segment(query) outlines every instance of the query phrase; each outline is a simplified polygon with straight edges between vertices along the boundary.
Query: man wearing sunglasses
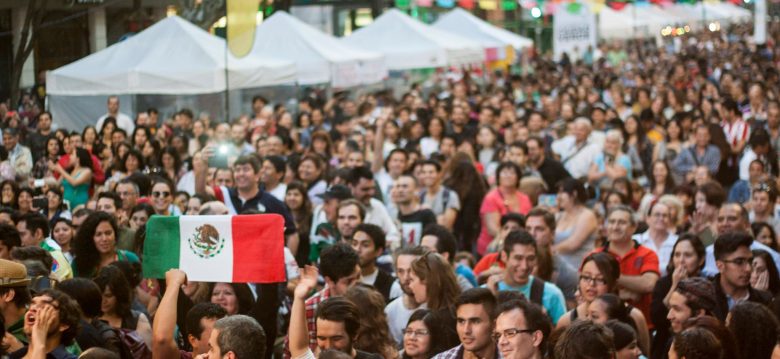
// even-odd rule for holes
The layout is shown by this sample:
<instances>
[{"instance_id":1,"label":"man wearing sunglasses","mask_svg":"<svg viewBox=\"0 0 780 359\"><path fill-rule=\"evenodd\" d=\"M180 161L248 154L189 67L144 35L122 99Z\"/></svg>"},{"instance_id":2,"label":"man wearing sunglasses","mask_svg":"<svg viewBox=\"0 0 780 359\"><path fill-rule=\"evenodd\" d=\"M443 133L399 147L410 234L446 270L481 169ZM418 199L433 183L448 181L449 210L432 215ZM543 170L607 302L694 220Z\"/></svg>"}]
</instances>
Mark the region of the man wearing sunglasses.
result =
<instances>
[{"instance_id":1,"label":"man wearing sunglasses","mask_svg":"<svg viewBox=\"0 0 780 359\"><path fill-rule=\"evenodd\" d=\"M547 343L552 327L550 320L538 305L526 301L514 299L501 304L498 309L493 338L504 359L530 359L543 358L546 351Z\"/></svg>"},{"instance_id":2,"label":"man wearing sunglasses","mask_svg":"<svg viewBox=\"0 0 780 359\"><path fill-rule=\"evenodd\" d=\"M727 314L734 305L744 301L749 301L767 305L772 301L772 295L767 292L750 288L750 277L752 268L753 256L750 248L753 238L746 232L734 231L719 235L714 244L714 253L719 274L714 277L716 303L715 316L722 321L725 321Z\"/></svg>"}]
</instances>

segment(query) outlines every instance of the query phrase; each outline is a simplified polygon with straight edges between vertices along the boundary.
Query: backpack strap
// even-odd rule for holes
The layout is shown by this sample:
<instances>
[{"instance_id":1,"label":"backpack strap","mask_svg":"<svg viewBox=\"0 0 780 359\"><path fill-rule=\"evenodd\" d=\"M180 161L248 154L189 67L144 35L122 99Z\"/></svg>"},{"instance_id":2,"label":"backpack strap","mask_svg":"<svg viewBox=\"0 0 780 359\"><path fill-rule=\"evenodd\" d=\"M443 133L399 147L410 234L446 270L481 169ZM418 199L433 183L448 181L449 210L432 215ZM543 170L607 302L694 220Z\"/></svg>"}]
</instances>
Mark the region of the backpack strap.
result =
<instances>
[{"instance_id":1,"label":"backpack strap","mask_svg":"<svg viewBox=\"0 0 780 359\"><path fill-rule=\"evenodd\" d=\"M534 276L531 284L530 293L530 301L539 305L542 306L542 301L544 290L544 286L545 282L541 279L535 276Z\"/></svg>"}]
</instances>

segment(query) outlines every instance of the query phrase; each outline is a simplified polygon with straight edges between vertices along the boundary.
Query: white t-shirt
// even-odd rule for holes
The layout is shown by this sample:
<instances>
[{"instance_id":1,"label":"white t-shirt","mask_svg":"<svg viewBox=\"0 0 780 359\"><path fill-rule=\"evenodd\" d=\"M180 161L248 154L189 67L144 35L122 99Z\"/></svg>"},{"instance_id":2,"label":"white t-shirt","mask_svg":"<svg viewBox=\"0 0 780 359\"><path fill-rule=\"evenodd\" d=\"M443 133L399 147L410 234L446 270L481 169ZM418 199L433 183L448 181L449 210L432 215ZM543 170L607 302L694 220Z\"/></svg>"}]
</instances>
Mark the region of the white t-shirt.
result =
<instances>
[{"instance_id":1,"label":"white t-shirt","mask_svg":"<svg viewBox=\"0 0 780 359\"><path fill-rule=\"evenodd\" d=\"M424 309L425 305L424 304L417 308L410 309L405 306L403 295L390 302L385 308L385 313L387 316L390 333L400 349L403 345L403 331L405 328L411 315L418 309Z\"/></svg>"},{"instance_id":2,"label":"white t-shirt","mask_svg":"<svg viewBox=\"0 0 780 359\"><path fill-rule=\"evenodd\" d=\"M286 195L287 185L283 183L279 183L275 188L267 192L276 198L280 201L284 203L285 197Z\"/></svg>"}]
</instances>

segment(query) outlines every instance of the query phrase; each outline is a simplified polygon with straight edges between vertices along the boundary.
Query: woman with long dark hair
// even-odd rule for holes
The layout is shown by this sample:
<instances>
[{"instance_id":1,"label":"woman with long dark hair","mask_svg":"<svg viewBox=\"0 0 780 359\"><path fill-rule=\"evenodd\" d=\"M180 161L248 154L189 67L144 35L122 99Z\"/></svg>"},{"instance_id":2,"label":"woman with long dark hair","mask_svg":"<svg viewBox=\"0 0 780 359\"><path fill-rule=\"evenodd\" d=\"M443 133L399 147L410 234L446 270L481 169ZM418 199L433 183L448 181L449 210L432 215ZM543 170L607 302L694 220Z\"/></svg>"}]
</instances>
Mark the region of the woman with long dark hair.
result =
<instances>
[{"instance_id":1,"label":"woman with long dark hair","mask_svg":"<svg viewBox=\"0 0 780 359\"><path fill-rule=\"evenodd\" d=\"M578 290L580 294L581 302L573 309L559 318L556 328L565 328L578 319L586 318L589 314L591 304L600 296L610 293L617 294L617 281L620 276L620 269L619 264L615 258L608 253L591 253L584 259L580 271ZM650 339L646 324L646 320L640 309L632 308L625 313L634 321L637 330L640 346L647 353Z\"/></svg>"},{"instance_id":2,"label":"woman with long dark hair","mask_svg":"<svg viewBox=\"0 0 780 359\"><path fill-rule=\"evenodd\" d=\"M767 246L776 251L777 251L780 246L778 246L777 235L775 230L772 225L771 225L766 222L752 222L751 225L751 231L755 240Z\"/></svg>"},{"instance_id":3,"label":"woman with long dark hair","mask_svg":"<svg viewBox=\"0 0 780 359\"><path fill-rule=\"evenodd\" d=\"M384 297L373 287L362 283L358 283L350 288L345 295L347 299L357 304L358 312L360 316L360 326L357 333L357 338L354 343L354 348L371 353L378 353L387 359L398 358L398 351L394 342L390 334L387 317L384 311L386 303Z\"/></svg>"},{"instance_id":4,"label":"woman with long dark hair","mask_svg":"<svg viewBox=\"0 0 780 359\"><path fill-rule=\"evenodd\" d=\"M177 183L183 174L182 170L183 164L180 153L172 146L166 146L161 152L159 156L159 162L161 165L161 172L174 183Z\"/></svg>"},{"instance_id":5,"label":"woman with long dark hair","mask_svg":"<svg viewBox=\"0 0 780 359\"><path fill-rule=\"evenodd\" d=\"M305 186L300 181L293 181L288 184L284 202L287 206L295 221L299 236L299 244L296 256L296 260L300 266L308 263L310 247L310 231L312 222L313 208L311 201L308 196Z\"/></svg>"},{"instance_id":6,"label":"woman with long dark hair","mask_svg":"<svg viewBox=\"0 0 780 359\"><path fill-rule=\"evenodd\" d=\"M780 293L780 279L775 262L768 251L757 249L752 251L754 257L753 259L750 280L751 288L770 292L776 298Z\"/></svg>"},{"instance_id":7,"label":"woman with long dark hair","mask_svg":"<svg viewBox=\"0 0 780 359\"><path fill-rule=\"evenodd\" d=\"M220 283L210 283L211 303L217 304L227 311L228 315L242 314L246 315L250 315L255 304L255 300L251 291L247 285L243 283Z\"/></svg>"},{"instance_id":8,"label":"woman with long dark hair","mask_svg":"<svg viewBox=\"0 0 780 359\"><path fill-rule=\"evenodd\" d=\"M487 192L488 188L483 178L477 171L473 163L465 160L450 162L448 177L443 184L456 192L461 202L461 209L458 213L456 220L453 226L453 231L458 241L458 249L464 251L474 253L476 249L476 243L480 233L481 226L480 222L473 219L480 217L480 208L483 200Z\"/></svg>"},{"instance_id":9,"label":"woman with long dark hair","mask_svg":"<svg viewBox=\"0 0 780 359\"><path fill-rule=\"evenodd\" d=\"M140 312L131 309L133 298L133 289L131 285L121 269L114 265L111 265L101 268L94 280L102 292L103 298L101 306L102 315L100 319L108 323L112 327L116 329L125 329L136 331L143 339L146 345L151 349L152 341L152 330L150 322L146 315Z\"/></svg>"},{"instance_id":10,"label":"woman with long dark hair","mask_svg":"<svg viewBox=\"0 0 780 359\"><path fill-rule=\"evenodd\" d=\"M327 168L327 164L323 158L316 153L311 153L304 156L298 164L297 171L298 179L306 185L308 197L315 206L323 203L323 199L318 196L327 190L327 183L325 179Z\"/></svg>"},{"instance_id":11,"label":"woman with long dark hair","mask_svg":"<svg viewBox=\"0 0 780 359\"><path fill-rule=\"evenodd\" d=\"M82 147L93 153L93 148L98 142L98 134L94 126L90 125L87 125L82 132Z\"/></svg>"},{"instance_id":12,"label":"woman with long dark hair","mask_svg":"<svg viewBox=\"0 0 780 359\"><path fill-rule=\"evenodd\" d=\"M60 217L55 219L51 227L52 229L51 237L55 240L60 247L63 254L68 261L72 262L74 257L72 249L75 232L73 228L72 222L68 219Z\"/></svg>"},{"instance_id":13,"label":"woman with long dark hair","mask_svg":"<svg viewBox=\"0 0 780 359\"><path fill-rule=\"evenodd\" d=\"M16 208L17 204L17 199L19 191L19 188L15 181L11 180L4 180L0 185L0 205L10 208Z\"/></svg>"},{"instance_id":14,"label":"woman with long dark hair","mask_svg":"<svg viewBox=\"0 0 780 359\"><path fill-rule=\"evenodd\" d=\"M65 207L63 201L63 192L57 187L50 187L46 192L48 207L40 209L45 216L46 214L51 229L58 218L71 219L71 213Z\"/></svg>"},{"instance_id":15,"label":"woman with long dark hair","mask_svg":"<svg viewBox=\"0 0 780 359\"><path fill-rule=\"evenodd\" d=\"M672 334L670 322L667 318L669 299L682 279L699 276L705 262L705 247L697 235L687 233L680 236L673 248L670 260L667 264L667 274L658 280L652 294L651 313L651 319L657 331L653 341L653 358L659 357L665 354L664 350L668 348L667 343Z\"/></svg>"},{"instance_id":16,"label":"woman with long dark hair","mask_svg":"<svg viewBox=\"0 0 780 359\"><path fill-rule=\"evenodd\" d=\"M649 184L650 184L648 192L643 196L640 202L639 211L640 216L644 218L649 214L648 211L652 203L656 201L662 196L666 194L671 194L674 190L676 186L672 173L668 164L666 161L656 160L651 167L651 171L648 175Z\"/></svg>"},{"instance_id":17,"label":"woman with long dark hair","mask_svg":"<svg viewBox=\"0 0 780 359\"><path fill-rule=\"evenodd\" d=\"M459 343L458 335L454 327L446 325L452 320L445 311L433 311L426 309L417 309L410 317L406 327L403 332L403 349L401 359L428 359L455 346Z\"/></svg>"},{"instance_id":18,"label":"woman with long dark hair","mask_svg":"<svg viewBox=\"0 0 780 359\"><path fill-rule=\"evenodd\" d=\"M53 177L53 168L49 168L49 161L56 163L58 162L61 155L64 154L62 141L60 141L57 137L51 136L46 142L46 149L45 155L38 159L33 168L32 176L37 179L49 177Z\"/></svg>"},{"instance_id":19,"label":"woman with long dark hair","mask_svg":"<svg viewBox=\"0 0 780 359\"><path fill-rule=\"evenodd\" d=\"M140 262L136 254L116 248L118 229L115 217L105 212L96 212L89 215L79 228L74 239L74 258L72 267L75 277L92 278L102 268L118 261Z\"/></svg>"},{"instance_id":20,"label":"woman with long dark hair","mask_svg":"<svg viewBox=\"0 0 780 359\"><path fill-rule=\"evenodd\" d=\"M595 213L585 205L588 196L583 183L576 179L571 178L560 181L556 186L557 192L557 204L560 210L558 216L553 248L561 257L565 261L574 268L578 268L587 254L593 250L598 228L598 223Z\"/></svg>"},{"instance_id":21,"label":"woman with long dark hair","mask_svg":"<svg viewBox=\"0 0 780 359\"><path fill-rule=\"evenodd\" d=\"M70 157L73 170L69 173L58 164L50 160L49 166L56 173L60 174L60 182L64 189L64 199L70 203L70 208L74 209L81 205L85 204L89 198L89 190L92 182L93 172L91 156L88 151L82 148L75 148L75 156Z\"/></svg>"},{"instance_id":22,"label":"woman with long dark hair","mask_svg":"<svg viewBox=\"0 0 780 359\"><path fill-rule=\"evenodd\" d=\"M114 130L118 127L116 119L114 117L108 116L104 121L99 134L99 138L101 142L106 145L112 145L112 135Z\"/></svg>"},{"instance_id":23,"label":"woman with long dark hair","mask_svg":"<svg viewBox=\"0 0 780 359\"><path fill-rule=\"evenodd\" d=\"M410 275L411 280L409 286L417 303L426 304L428 309L435 310L453 307L457 298L460 294L461 290L454 273L453 269L445 259L436 253L429 252L417 259L412 264L412 269Z\"/></svg>"}]
</instances>

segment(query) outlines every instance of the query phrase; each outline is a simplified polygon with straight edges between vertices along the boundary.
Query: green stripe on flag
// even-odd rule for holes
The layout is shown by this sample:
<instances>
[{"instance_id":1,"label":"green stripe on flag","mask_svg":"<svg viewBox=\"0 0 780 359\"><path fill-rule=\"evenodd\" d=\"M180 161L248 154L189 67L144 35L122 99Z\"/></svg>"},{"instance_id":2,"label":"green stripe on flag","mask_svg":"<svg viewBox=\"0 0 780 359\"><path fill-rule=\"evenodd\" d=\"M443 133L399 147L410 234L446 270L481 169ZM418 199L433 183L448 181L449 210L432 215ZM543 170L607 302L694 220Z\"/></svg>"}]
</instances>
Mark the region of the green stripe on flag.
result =
<instances>
[{"instance_id":1,"label":"green stripe on flag","mask_svg":"<svg viewBox=\"0 0 780 359\"><path fill-rule=\"evenodd\" d=\"M180 254L180 231L179 218L174 216L152 216L148 221L146 225L146 237L143 250L143 273L145 278L165 278L166 271L172 268L179 268Z\"/></svg>"}]
</instances>

